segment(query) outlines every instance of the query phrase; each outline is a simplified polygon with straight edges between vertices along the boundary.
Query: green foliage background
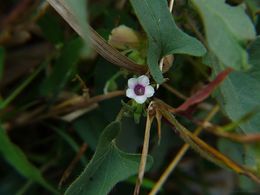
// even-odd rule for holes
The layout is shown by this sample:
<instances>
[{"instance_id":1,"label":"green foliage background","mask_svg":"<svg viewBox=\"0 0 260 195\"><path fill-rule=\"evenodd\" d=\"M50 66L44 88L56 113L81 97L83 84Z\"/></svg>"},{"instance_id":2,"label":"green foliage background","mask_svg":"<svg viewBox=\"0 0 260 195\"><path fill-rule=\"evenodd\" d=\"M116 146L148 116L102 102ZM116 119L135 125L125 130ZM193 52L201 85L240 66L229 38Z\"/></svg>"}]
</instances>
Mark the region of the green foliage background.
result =
<instances>
[{"instance_id":1,"label":"green foliage background","mask_svg":"<svg viewBox=\"0 0 260 195\"><path fill-rule=\"evenodd\" d=\"M221 126L228 124L235 128L226 128L227 132L246 136L260 133L260 115L259 111L260 101L260 4L258 0L175 0L172 14L169 10L167 0L139 0L121 1L67 0L63 1L64 8L68 10L71 23L67 23L66 17L61 17L46 1L14 0L1 3L0 8L0 177L0 194L101 194L132 194L134 187L140 159L140 153L143 141L146 113L139 110L123 95L89 104L81 104L77 101L88 101L88 96L95 97L99 95L126 89L128 79L137 75L115 66L97 54L91 45L89 24L107 41L113 29L121 25L126 25L140 34L141 39L140 48L129 48L121 52L137 62L146 62L141 66L149 69L152 85L166 83L188 97L228 67L235 69L203 104L208 109L219 103L221 110L211 123ZM195 152L189 151L158 194L239 194L259 193L259 186L243 176L235 175L229 171L216 166L204 160ZM151 129L150 152L141 193L146 194L153 188L160 175L176 154L183 142L165 122L162 127L162 137L159 145L155 124ZM247 144L239 143L205 133L202 137L207 143L217 148L235 161L246 166L260 175L260 142ZM195 107L182 115L177 115L177 120L192 131L196 126L191 120L203 120L206 114L206 110ZM184 101L160 86L155 96L173 107L177 107ZM174 53L174 60L168 72L162 73L158 65L161 58ZM122 119L118 119L121 108L129 109ZM70 106L68 110L59 110L60 102ZM74 23L80 26L80 30L75 29ZM77 110L81 112L76 118ZM73 169L68 170L71 164Z\"/></svg>"}]
</instances>

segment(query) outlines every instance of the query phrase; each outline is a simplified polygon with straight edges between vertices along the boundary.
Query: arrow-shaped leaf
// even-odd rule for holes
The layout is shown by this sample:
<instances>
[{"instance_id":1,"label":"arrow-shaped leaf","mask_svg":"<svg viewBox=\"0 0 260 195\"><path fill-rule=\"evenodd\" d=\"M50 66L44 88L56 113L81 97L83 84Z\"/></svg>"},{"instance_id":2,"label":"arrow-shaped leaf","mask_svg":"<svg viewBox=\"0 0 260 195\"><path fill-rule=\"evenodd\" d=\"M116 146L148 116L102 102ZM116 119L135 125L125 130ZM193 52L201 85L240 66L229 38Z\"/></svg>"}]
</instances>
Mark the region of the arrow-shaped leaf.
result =
<instances>
[{"instance_id":1,"label":"arrow-shaped leaf","mask_svg":"<svg viewBox=\"0 0 260 195\"><path fill-rule=\"evenodd\" d=\"M113 122L104 130L101 136L95 153L92 159L80 176L72 183L65 193L67 195L101 195L108 194L109 192L115 184L137 173L140 160L140 155L126 153L122 151L117 147L115 143L115 139L120 130L120 122ZM148 155L147 168L151 167L152 159Z\"/></svg>"},{"instance_id":2,"label":"arrow-shaped leaf","mask_svg":"<svg viewBox=\"0 0 260 195\"><path fill-rule=\"evenodd\" d=\"M136 13L139 20L147 34L149 42L147 58L149 68L153 77L159 85L160 84L165 81L164 80L161 72L158 65L160 58L169 54L187 54L195 56L200 56L204 55L206 51L203 45L196 39L190 36L179 29L175 23L173 18L169 10L166 0L131 0L132 5Z\"/></svg>"}]
</instances>

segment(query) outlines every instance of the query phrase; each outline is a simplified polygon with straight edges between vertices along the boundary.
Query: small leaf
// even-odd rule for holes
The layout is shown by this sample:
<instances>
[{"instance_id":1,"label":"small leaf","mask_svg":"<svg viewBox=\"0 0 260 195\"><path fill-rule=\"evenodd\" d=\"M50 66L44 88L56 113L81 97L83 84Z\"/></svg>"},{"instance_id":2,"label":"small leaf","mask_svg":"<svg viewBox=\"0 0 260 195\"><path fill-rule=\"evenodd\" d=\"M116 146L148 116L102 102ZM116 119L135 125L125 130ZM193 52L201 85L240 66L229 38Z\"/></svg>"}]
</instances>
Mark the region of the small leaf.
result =
<instances>
[{"instance_id":1,"label":"small leaf","mask_svg":"<svg viewBox=\"0 0 260 195\"><path fill-rule=\"evenodd\" d=\"M58 194L56 190L43 178L40 171L32 164L28 161L25 155L22 150L10 141L4 130L0 124L0 153L7 162L15 168L17 172L19 172L22 176L26 177L26 178L38 183L50 191L54 194Z\"/></svg>"},{"instance_id":2,"label":"small leaf","mask_svg":"<svg viewBox=\"0 0 260 195\"><path fill-rule=\"evenodd\" d=\"M132 5L136 13L139 20L147 34L149 42L148 45L148 49L147 60L149 68L153 77L158 84L164 83L164 79L158 65L160 58L169 54L187 54L195 56L200 56L204 55L206 51L203 45L196 39L186 34L177 27L171 14L168 7L166 0L141 0L131 0Z\"/></svg>"},{"instance_id":3,"label":"small leaf","mask_svg":"<svg viewBox=\"0 0 260 195\"><path fill-rule=\"evenodd\" d=\"M128 27L124 25L120 25L112 30L110 36L109 34L109 38L108 43L115 48L119 49L124 50L131 48L136 48L140 47L141 37L141 35L139 34L131 28Z\"/></svg>"},{"instance_id":4,"label":"small leaf","mask_svg":"<svg viewBox=\"0 0 260 195\"><path fill-rule=\"evenodd\" d=\"M197 9L203 21L205 29L206 36L209 48L225 66L232 67L236 69L236 70L248 68L247 58L247 54L241 43L245 43L249 40L253 40L256 35L254 27L248 16L247 16L243 7L241 6L230 6L226 4L224 0L192 0L192 2Z\"/></svg>"},{"instance_id":5,"label":"small leaf","mask_svg":"<svg viewBox=\"0 0 260 195\"><path fill-rule=\"evenodd\" d=\"M213 91L228 75L228 74L233 70L229 68L219 73L215 79L198 91L193 95L189 98L175 110L177 111L175 112L179 112L187 110L189 107L193 105L201 102L207 98Z\"/></svg>"},{"instance_id":6,"label":"small leaf","mask_svg":"<svg viewBox=\"0 0 260 195\"><path fill-rule=\"evenodd\" d=\"M80 176L69 186L65 193L67 195L75 195L73 194L82 195L101 195L108 194L115 184L137 173L140 160L140 155L125 153L118 149L115 143L115 139L120 130L120 122L114 122L107 126L101 135L99 141L96 151L92 159ZM151 157L148 157L148 164L147 168L151 167L152 160Z\"/></svg>"}]
</instances>

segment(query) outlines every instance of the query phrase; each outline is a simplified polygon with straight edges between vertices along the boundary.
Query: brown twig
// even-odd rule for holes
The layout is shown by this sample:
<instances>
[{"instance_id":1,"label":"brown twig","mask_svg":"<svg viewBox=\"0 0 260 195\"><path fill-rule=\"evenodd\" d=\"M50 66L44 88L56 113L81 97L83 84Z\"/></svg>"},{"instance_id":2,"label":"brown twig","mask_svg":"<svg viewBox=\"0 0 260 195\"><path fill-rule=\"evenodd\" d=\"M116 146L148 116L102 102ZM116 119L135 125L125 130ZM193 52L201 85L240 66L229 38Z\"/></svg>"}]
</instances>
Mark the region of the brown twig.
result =
<instances>
[{"instance_id":1,"label":"brown twig","mask_svg":"<svg viewBox=\"0 0 260 195\"><path fill-rule=\"evenodd\" d=\"M204 123L197 121L198 122L192 121L194 122L198 125L199 125L203 128L208 132L213 134L217 136L232 140L233 141L241 143L251 143L260 142L260 134L258 133L246 135L241 135L236 133L232 133L224 131L220 126L214 125L211 123L210 122Z\"/></svg>"},{"instance_id":2,"label":"brown twig","mask_svg":"<svg viewBox=\"0 0 260 195\"><path fill-rule=\"evenodd\" d=\"M181 159L189 148L190 147L187 143L183 145L183 146L165 170L159 179L154 186L149 195L154 195L158 193L161 188L175 168L180 161ZM204 120L204 124L205 123L213 118L218 111L219 110L219 106L218 105L214 107L206 117ZM199 135L203 128L200 125L199 128L198 126L193 134L195 135Z\"/></svg>"},{"instance_id":3,"label":"brown twig","mask_svg":"<svg viewBox=\"0 0 260 195\"><path fill-rule=\"evenodd\" d=\"M144 139L142 152L140 164L139 166L138 177L136 181L136 183L134 191L134 195L139 195L140 189L142 183L145 170L145 167L147 159L149 147L150 133L151 127L152 121L153 123L154 115L150 113L153 112L153 102L151 102L147 110L147 117L146 121L145 134Z\"/></svg>"},{"instance_id":4,"label":"brown twig","mask_svg":"<svg viewBox=\"0 0 260 195\"><path fill-rule=\"evenodd\" d=\"M117 90L119 91L114 91L106 94L98 95L94 97L87 99L83 98L78 101L74 101L73 99L69 100L68 99L65 105L65 101L51 109L47 115L44 117L51 116L56 116L61 114L65 112L71 112L75 110L85 108L95 103L116 97L121 96L125 94L125 91L121 90Z\"/></svg>"},{"instance_id":5,"label":"brown twig","mask_svg":"<svg viewBox=\"0 0 260 195\"><path fill-rule=\"evenodd\" d=\"M7 126L10 131L12 128L30 123L35 123L47 118L55 117L59 117L61 116L79 109L83 109L91 106L99 102L116 97L121 96L125 94L125 91L121 90L116 91L112 92L106 94L98 95L94 97L87 99L83 97L78 97L67 100L57 105L52 108L45 114L46 110L46 106L41 106L39 107L35 110L29 112L25 112L20 115L20 116L16 117L16 120L5 124L6 128Z\"/></svg>"}]
</instances>

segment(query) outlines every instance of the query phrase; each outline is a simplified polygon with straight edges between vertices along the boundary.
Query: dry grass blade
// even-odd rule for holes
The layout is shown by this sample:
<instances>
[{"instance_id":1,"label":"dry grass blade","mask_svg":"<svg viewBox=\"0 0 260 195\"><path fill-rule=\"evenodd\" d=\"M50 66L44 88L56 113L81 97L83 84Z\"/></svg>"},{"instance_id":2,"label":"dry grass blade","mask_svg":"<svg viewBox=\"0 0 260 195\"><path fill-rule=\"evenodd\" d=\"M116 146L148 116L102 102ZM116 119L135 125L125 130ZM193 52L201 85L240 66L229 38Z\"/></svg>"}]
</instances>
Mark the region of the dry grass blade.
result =
<instances>
[{"instance_id":1,"label":"dry grass blade","mask_svg":"<svg viewBox=\"0 0 260 195\"><path fill-rule=\"evenodd\" d=\"M143 146L141 159L139 167L138 176L136 183L136 185L134 191L134 195L138 195L140 190L140 187L142 183L145 170L145 166L146 164L149 147L150 133L151 125L153 121L154 117L152 114L149 113L153 112L153 102L151 102L148 108L147 112L147 116L145 132L144 141Z\"/></svg>"},{"instance_id":2,"label":"dry grass blade","mask_svg":"<svg viewBox=\"0 0 260 195\"><path fill-rule=\"evenodd\" d=\"M260 178L257 176L252 172L244 167L240 165L239 165L209 145L196 136L195 136L177 121L173 115L168 111L161 106L159 106L163 117L173 126L180 135L180 137L202 156L208 160L218 165L224 167L222 166L227 167L239 174L243 174L243 175L247 176L257 183L259 183L260 185Z\"/></svg>"},{"instance_id":3,"label":"dry grass blade","mask_svg":"<svg viewBox=\"0 0 260 195\"><path fill-rule=\"evenodd\" d=\"M90 33L89 31L88 36L88 37L93 45L95 50L103 57L107 60L112 63L128 70L135 73L142 74L146 73L147 71L147 66L143 65L139 65L135 63L115 49L111 46L93 29L89 26ZM47 0L50 4L65 20L83 39L86 39L85 36L84 32L82 28L79 24L74 15L70 9L66 4L65 1L59 0Z\"/></svg>"},{"instance_id":4,"label":"dry grass blade","mask_svg":"<svg viewBox=\"0 0 260 195\"><path fill-rule=\"evenodd\" d=\"M91 107L99 102L110 99L116 97L121 96L125 94L125 91L121 90L117 90L119 91L114 91L107 94L103 94L87 99L85 97L79 96L74 97L64 101L56 105L46 112L46 108L44 105L40 107L35 109L36 110L21 113L16 119L10 123L6 123L7 129L10 130L13 128L24 125L39 122L39 121L44 119L53 117L55 118L60 117L78 110L81 110L89 108L90 109L94 107Z\"/></svg>"},{"instance_id":5,"label":"dry grass blade","mask_svg":"<svg viewBox=\"0 0 260 195\"><path fill-rule=\"evenodd\" d=\"M160 144L161 138L161 120L162 116L161 116L160 112L156 111L156 116L155 114L156 118L157 124L158 140L158 144Z\"/></svg>"},{"instance_id":6,"label":"dry grass blade","mask_svg":"<svg viewBox=\"0 0 260 195\"><path fill-rule=\"evenodd\" d=\"M80 36L84 39L86 38L86 37L82 28L72 12L70 11L70 7L68 6L64 0L47 0L50 5L61 15L64 19L79 35Z\"/></svg>"},{"instance_id":7,"label":"dry grass blade","mask_svg":"<svg viewBox=\"0 0 260 195\"><path fill-rule=\"evenodd\" d=\"M189 148L189 144L185 143L178 152L174 158L167 167L163 173L150 192L149 195L154 195L158 193L163 185L166 181L167 179L173 171L180 161ZM219 106L217 105L212 108L212 109L205 118L203 122L203 124L206 123L212 119L219 110ZM203 126L198 126L194 132L193 134L196 136L200 134L203 128L201 127Z\"/></svg>"},{"instance_id":8,"label":"dry grass blade","mask_svg":"<svg viewBox=\"0 0 260 195\"><path fill-rule=\"evenodd\" d=\"M253 143L260 142L260 134L258 133L251 134L245 135L243 135L231 132L227 132L220 126L214 125L211 123L202 124L201 122L197 122L195 123L199 125L202 127L208 132L220 137L222 137L231 140L235 142L244 143Z\"/></svg>"},{"instance_id":9,"label":"dry grass blade","mask_svg":"<svg viewBox=\"0 0 260 195\"><path fill-rule=\"evenodd\" d=\"M139 65L135 63L125 56L108 44L94 29L90 27L90 39L96 51L103 57L110 62L121 67L125 68L130 71L136 73L143 74L147 72L148 71L145 65Z\"/></svg>"}]
</instances>

